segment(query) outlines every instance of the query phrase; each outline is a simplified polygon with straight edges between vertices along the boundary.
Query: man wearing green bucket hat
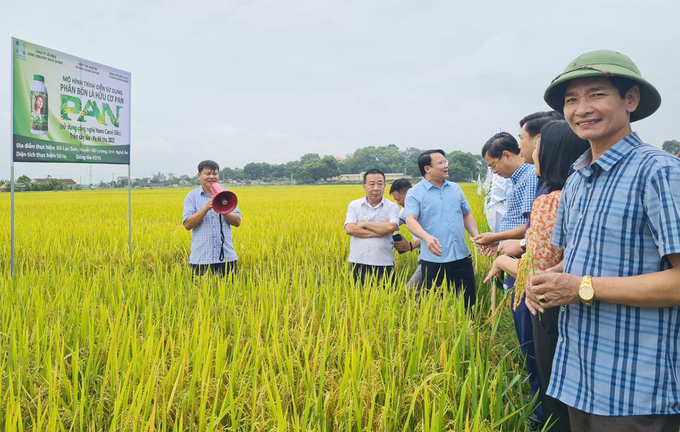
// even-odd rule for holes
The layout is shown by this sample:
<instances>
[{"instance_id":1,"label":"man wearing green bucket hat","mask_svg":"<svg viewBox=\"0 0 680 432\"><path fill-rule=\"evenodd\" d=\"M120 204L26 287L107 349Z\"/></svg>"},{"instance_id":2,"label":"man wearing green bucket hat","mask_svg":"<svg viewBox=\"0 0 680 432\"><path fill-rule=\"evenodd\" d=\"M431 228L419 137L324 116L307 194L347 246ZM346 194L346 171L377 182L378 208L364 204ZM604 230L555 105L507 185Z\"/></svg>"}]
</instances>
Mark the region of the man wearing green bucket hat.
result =
<instances>
[{"instance_id":1,"label":"man wearing green bucket hat","mask_svg":"<svg viewBox=\"0 0 680 432\"><path fill-rule=\"evenodd\" d=\"M560 306L559 336L548 393L568 405L572 431L678 431L680 425L680 247L680 159L642 142L630 124L654 113L662 103L658 91L642 77L638 68L628 56L612 51L595 51L578 56L548 87L543 98L554 110L562 112L576 134L590 142L591 148L573 164L574 172L565 183L551 243L564 248L564 261L543 274L532 277L526 300L527 306L533 313Z\"/></svg>"}]
</instances>

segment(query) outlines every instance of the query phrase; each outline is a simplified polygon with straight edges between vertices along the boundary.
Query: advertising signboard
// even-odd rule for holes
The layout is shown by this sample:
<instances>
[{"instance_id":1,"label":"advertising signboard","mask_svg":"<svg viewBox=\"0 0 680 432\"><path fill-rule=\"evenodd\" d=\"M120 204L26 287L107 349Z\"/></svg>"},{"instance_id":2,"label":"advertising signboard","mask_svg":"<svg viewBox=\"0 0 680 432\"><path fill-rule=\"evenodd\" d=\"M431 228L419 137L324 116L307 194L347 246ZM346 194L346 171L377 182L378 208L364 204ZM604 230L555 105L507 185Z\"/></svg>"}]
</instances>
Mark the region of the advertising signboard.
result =
<instances>
[{"instance_id":1,"label":"advertising signboard","mask_svg":"<svg viewBox=\"0 0 680 432\"><path fill-rule=\"evenodd\" d=\"M130 164L130 73L21 40L12 38L13 80L13 133L12 162L57 162L80 163Z\"/></svg>"}]
</instances>

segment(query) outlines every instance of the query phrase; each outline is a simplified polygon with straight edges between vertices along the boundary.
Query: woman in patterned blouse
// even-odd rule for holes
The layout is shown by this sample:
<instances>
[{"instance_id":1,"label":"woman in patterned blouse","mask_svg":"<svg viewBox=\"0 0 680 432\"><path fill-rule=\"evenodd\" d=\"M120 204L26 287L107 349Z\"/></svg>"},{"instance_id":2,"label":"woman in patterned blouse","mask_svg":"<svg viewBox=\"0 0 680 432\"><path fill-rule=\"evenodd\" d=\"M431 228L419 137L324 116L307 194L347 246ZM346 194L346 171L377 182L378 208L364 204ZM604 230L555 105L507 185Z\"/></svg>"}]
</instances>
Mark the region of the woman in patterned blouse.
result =
<instances>
[{"instance_id":1,"label":"woman in patterned blouse","mask_svg":"<svg viewBox=\"0 0 680 432\"><path fill-rule=\"evenodd\" d=\"M540 272L557 264L562 260L563 250L551 244L550 240L556 217L562 188L570 172L571 166L579 156L589 149L589 143L579 138L572 130L565 120L550 122L543 126L533 156L536 173L546 185L549 192L536 198L532 205L530 226L525 235L527 255L533 256L533 261L521 267L527 272L532 268L531 274ZM555 399L545 396L549 381L553 357L558 337L557 322L559 308L548 309L539 317L532 315L535 354L537 363L544 418L552 417L551 422L557 420L550 431L570 431L566 406ZM529 281L530 274L517 275L520 259L504 255L496 258L484 282L492 280L494 276L503 271L524 281Z\"/></svg>"}]
</instances>

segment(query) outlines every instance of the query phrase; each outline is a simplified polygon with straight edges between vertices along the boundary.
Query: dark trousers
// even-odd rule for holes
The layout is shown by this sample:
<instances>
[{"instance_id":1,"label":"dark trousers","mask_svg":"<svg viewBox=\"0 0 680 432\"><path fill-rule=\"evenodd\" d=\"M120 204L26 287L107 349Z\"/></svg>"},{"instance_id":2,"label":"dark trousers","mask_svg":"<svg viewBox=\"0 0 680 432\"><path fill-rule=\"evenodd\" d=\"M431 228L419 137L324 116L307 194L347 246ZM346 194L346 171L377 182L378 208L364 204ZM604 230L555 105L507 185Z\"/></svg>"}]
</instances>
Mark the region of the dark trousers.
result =
<instances>
[{"instance_id":1,"label":"dark trousers","mask_svg":"<svg viewBox=\"0 0 680 432\"><path fill-rule=\"evenodd\" d=\"M474 271L471 256L460 260L444 263L438 263L421 260L421 265L425 289L429 291L434 286L442 286L445 280L451 288L453 285L457 291L463 289L464 298L466 309L472 308L476 301L476 297Z\"/></svg>"},{"instance_id":2,"label":"dark trousers","mask_svg":"<svg viewBox=\"0 0 680 432\"><path fill-rule=\"evenodd\" d=\"M231 273L235 274L237 270L237 261L232 261L226 263L204 264L191 264L192 271L194 276L199 276L209 272L222 276L227 275Z\"/></svg>"},{"instance_id":3,"label":"dark trousers","mask_svg":"<svg viewBox=\"0 0 680 432\"><path fill-rule=\"evenodd\" d=\"M569 420L568 407L562 402L547 395L547 390L550 380L552 365L558 339L558 323L559 307L546 309L544 313L537 315L531 315L535 356L541 394L540 400L542 405L544 419L552 423L557 422L551 427L550 431L561 432L568 432L571 430Z\"/></svg>"},{"instance_id":4,"label":"dark trousers","mask_svg":"<svg viewBox=\"0 0 680 432\"><path fill-rule=\"evenodd\" d=\"M609 432L678 432L680 428L680 414L670 415L652 415L630 416L603 416L587 413L568 406L572 432L598 432L602 431Z\"/></svg>"},{"instance_id":5,"label":"dark trousers","mask_svg":"<svg viewBox=\"0 0 680 432\"><path fill-rule=\"evenodd\" d=\"M386 279L391 277L393 268L393 266L381 266L361 264L353 264L353 276L356 283L364 284L365 280L372 277L379 281L380 281L384 278Z\"/></svg>"},{"instance_id":6,"label":"dark trousers","mask_svg":"<svg viewBox=\"0 0 680 432\"><path fill-rule=\"evenodd\" d=\"M525 359L526 370L529 376L531 397L540 392L539 378L536 362L531 315L523 299L513 312L513 317L516 333L520 346L521 351ZM535 413L540 420L544 420L542 409L540 402L540 396L536 403L536 408ZM508 287L514 287L515 279L507 274L506 279L506 283ZM514 304L515 294L514 288L512 291L512 304Z\"/></svg>"}]
</instances>

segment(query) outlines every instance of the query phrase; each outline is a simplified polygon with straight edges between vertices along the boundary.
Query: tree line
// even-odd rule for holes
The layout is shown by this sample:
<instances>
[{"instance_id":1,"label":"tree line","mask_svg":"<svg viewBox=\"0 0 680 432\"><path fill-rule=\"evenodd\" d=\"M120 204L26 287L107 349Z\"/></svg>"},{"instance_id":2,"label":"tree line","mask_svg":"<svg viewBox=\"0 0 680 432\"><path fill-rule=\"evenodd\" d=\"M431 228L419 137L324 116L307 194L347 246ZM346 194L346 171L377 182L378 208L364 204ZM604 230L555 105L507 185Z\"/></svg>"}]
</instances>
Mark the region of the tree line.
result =
<instances>
[{"instance_id":1,"label":"tree line","mask_svg":"<svg viewBox=\"0 0 680 432\"><path fill-rule=\"evenodd\" d=\"M663 150L675 155L679 155L680 157L680 141L674 140L667 140L663 142L662 148Z\"/></svg>"},{"instance_id":2,"label":"tree line","mask_svg":"<svg viewBox=\"0 0 680 432\"><path fill-rule=\"evenodd\" d=\"M76 184L66 184L56 179L49 179L42 182L38 182L25 175L21 175L15 182L15 187L17 190L30 191L42 191L65 190L80 190L82 185ZM8 188L10 185L10 180L2 181Z\"/></svg>"},{"instance_id":3,"label":"tree line","mask_svg":"<svg viewBox=\"0 0 680 432\"><path fill-rule=\"evenodd\" d=\"M343 174L359 174L373 168L379 169L386 173L401 173L416 178L421 176L417 164L417 159L423 149L408 147L402 151L394 144L383 146L369 146L358 149L343 160L337 160L334 156L326 155L322 157L316 153L305 154L300 159L282 164L271 164L264 162L250 162L242 168L233 168L225 167L220 170L220 181L226 182L231 180L246 183L255 181L270 182L294 181L303 184L309 184L321 181L325 181ZM467 182L476 180L479 174L484 177L487 168L485 161L480 154L460 151L454 151L447 154L450 180L457 182ZM81 185L66 185L55 179L41 183L36 182L24 175L16 180L15 185L18 189L30 191L80 189ZM181 180L197 185L198 181L195 176L184 175L177 177L171 172L167 177L162 173L155 173L151 179L152 183L167 186L178 186ZM661 149L675 155L680 154L680 140L665 140ZM100 182L99 188L118 187L127 187L127 179L119 182ZM143 185L139 180L133 180L133 188ZM0 180L0 184L10 185L9 180Z\"/></svg>"},{"instance_id":4,"label":"tree line","mask_svg":"<svg viewBox=\"0 0 680 432\"><path fill-rule=\"evenodd\" d=\"M370 146L358 149L343 160L339 160L330 154L322 157L316 153L309 153L304 155L298 160L282 164L271 164L264 162L252 162L247 164L242 168L221 168L220 173L220 181L230 181L245 182L256 181L273 182L291 180L304 184L326 181L342 174L359 174L373 168L379 169L386 173L401 173L415 178L421 176L417 164L417 159L423 149L409 147L402 151L394 144L383 146ZM455 151L448 154L450 178L454 181L461 182L472 181L476 179L477 175L486 171L486 165L483 158L479 155L460 151Z\"/></svg>"}]
</instances>

